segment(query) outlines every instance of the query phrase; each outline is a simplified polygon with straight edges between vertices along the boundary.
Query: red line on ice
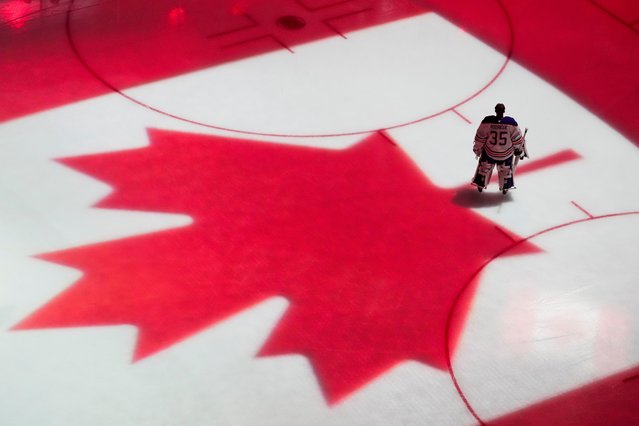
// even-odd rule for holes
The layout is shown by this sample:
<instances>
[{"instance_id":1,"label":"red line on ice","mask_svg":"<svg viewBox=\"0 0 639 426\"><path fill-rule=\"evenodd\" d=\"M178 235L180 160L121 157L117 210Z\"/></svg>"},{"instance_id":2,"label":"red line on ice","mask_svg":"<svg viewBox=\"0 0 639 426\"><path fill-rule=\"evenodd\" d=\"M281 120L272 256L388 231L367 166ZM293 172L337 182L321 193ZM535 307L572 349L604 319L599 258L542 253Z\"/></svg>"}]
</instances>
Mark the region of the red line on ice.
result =
<instances>
[{"instance_id":1,"label":"red line on ice","mask_svg":"<svg viewBox=\"0 0 639 426\"><path fill-rule=\"evenodd\" d=\"M327 4L313 8L308 6L300 0L295 0L296 3L306 10L312 12L320 10L329 8L343 4L352 2L354 0L344 0L332 3Z\"/></svg>"},{"instance_id":2,"label":"red line on ice","mask_svg":"<svg viewBox=\"0 0 639 426\"><path fill-rule=\"evenodd\" d=\"M241 15L251 21L251 23L244 26L233 29L212 34L206 37L209 38L213 38L222 36L242 31L251 29L257 27L259 24L256 20L249 15L245 13Z\"/></svg>"},{"instance_id":3,"label":"red line on ice","mask_svg":"<svg viewBox=\"0 0 639 426\"><path fill-rule=\"evenodd\" d=\"M450 110L453 112L469 124L472 124L472 122L466 117L460 113L457 109L453 108Z\"/></svg>"},{"instance_id":4,"label":"red line on ice","mask_svg":"<svg viewBox=\"0 0 639 426\"><path fill-rule=\"evenodd\" d=\"M327 18L322 21L325 25L342 37L347 38L345 35L331 24L328 22L340 19L346 17L351 16L369 11L373 10L373 8L366 8L360 10L335 16L333 17Z\"/></svg>"},{"instance_id":5,"label":"red line on ice","mask_svg":"<svg viewBox=\"0 0 639 426\"><path fill-rule=\"evenodd\" d=\"M587 215L589 218L593 218L594 216L589 212L574 201L571 201L572 204Z\"/></svg>"},{"instance_id":6,"label":"red line on ice","mask_svg":"<svg viewBox=\"0 0 639 426\"><path fill-rule=\"evenodd\" d=\"M611 11L596 1L594 0L590 0L592 4L596 6L601 10L612 18L619 22L622 25L628 28L632 31L639 34L639 31L632 26L638 21L628 23L616 14Z\"/></svg>"},{"instance_id":7,"label":"red line on ice","mask_svg":"<svg viewBox=\"0 0 639 426\"><path fill-rule=\"evenodd\" d=\"M248 39L238 42L222 46L220 47L223 49L234 47L242 45L263 39L270 39L274 41L278 44L283 48L287 50L291 53L295 53L292 49L279 39L274 36L269 34Z\"/></svg>"}]
</instances>

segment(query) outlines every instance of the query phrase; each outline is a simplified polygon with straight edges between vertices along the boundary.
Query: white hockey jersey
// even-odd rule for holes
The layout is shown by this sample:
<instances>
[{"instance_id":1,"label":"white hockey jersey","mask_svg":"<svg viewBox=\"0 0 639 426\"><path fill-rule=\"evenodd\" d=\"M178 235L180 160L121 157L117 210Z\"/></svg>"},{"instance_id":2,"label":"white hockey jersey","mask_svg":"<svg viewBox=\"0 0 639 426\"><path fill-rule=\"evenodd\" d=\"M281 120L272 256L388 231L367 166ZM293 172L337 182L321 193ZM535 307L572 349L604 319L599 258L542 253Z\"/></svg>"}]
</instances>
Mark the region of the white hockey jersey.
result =
<instances>
[{"instance_id":1,"label":"white hockey jersey","mask_svg":"<svg viewBox=\"0 0 639 426\"><path fill-rule=\"evenodd\" d=\"M483 151L490 157L495 160L501 161L506 159L513 155L515 150L521 150L523 142L523 138L522 133L515 119L507 116L500 119L496 116L486 116L477 130L474 141L474 152L479 154Z\"/></svg>"}]
</instances>

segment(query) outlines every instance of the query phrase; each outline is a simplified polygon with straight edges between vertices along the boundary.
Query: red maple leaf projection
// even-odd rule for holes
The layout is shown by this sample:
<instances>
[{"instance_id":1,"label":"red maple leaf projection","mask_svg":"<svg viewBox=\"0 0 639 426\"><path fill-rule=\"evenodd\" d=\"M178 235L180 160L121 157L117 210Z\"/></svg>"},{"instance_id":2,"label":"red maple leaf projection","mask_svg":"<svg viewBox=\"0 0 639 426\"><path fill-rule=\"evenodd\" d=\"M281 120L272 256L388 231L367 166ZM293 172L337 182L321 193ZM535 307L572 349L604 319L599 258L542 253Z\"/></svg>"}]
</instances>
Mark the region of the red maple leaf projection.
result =
<instances>
[{"instance_id":1,"label":"red maple leaf projection","mask_svg":"<svg viewBox=\"0 0 639 426\"><path fill-rule=\"evenodd\" d=\"M272 296L284 296L291 304L261 350L261 356L294 353L308 356L328 401L338 401L403 360L416 360L437 368L446 369L445 324L454 300L484 262L513 244L514 237L471 210L452 202L456 190L438 188L430 182L402 150L382 133L373 134L349 149L337 150L298 147L150 129L151 147L61 160L64 164L114 185L113 192L99 203L98 207L189 214L194 221L190 226L46 254L40 258L83 271L82 278L15 327L20 329L131 324L140 330L134 356L137 361L171 346L197 332ZM537 249L525 241L515 252L530 253Z\"/></svg>"}]
</instances>

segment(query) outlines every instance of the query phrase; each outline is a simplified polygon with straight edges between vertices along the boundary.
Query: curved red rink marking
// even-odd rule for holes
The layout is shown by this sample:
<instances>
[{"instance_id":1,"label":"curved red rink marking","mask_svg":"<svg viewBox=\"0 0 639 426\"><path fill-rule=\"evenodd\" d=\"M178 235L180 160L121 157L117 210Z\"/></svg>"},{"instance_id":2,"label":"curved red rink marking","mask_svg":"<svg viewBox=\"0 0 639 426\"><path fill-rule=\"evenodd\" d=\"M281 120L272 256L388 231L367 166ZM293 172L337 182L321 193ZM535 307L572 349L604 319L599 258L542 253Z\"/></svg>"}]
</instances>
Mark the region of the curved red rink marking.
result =
<instances>
[{"instance_id":1,"label":"curved red rink marking","mask_svg":"<svg viewBox=\"0 0 639 426\"><path fill-rule=\"evenodd\" d=\"M375 128L358 131L335 133L300 134L272 133L242 130L219 126L189 119L160 109L139 100L127 94L122 90L116 87L94 70L82 54L75 43L71 28L71 15L75 0L70 0L66 18L65 27L66 34L69 45L74 55L82 65L93 77L112 91L126 99L136 104L152 111L180 121L212 129L256 136L281 137L307 137L311 138L328 137L349 136L389 130L404 127L434 118L449 112L454 112L458 114L455 109L478 96L490 87L502 74L511 60L514 43L514 27L510 14L501 0L495 0L503 13L506 20L509 36L508 52L505 61L492 79L476 92L464 100L437 113L399 124L382 128Z\"/></svg>"},{"instance_id":2,"label":"curved red rink marking","mask_svg":"<svg viewBox=\"0 0 639 426\"><path fill-rule=\"evenodd\" d=\"M515 242L510 246L501 251L496 254L477 269L462 288L454 300L449 312L447 319L445 333L445 348L447 368L452 381L457 392L468 410L479 423L480 425L484 426L488 424L480 417L472 406L458 382L452 365L451 344L452 325L454 314L467 289L471 286L473 282L486 267L495 260L499 258L517 247L521 244L544 234L569 226L585 222L623 216L638 215L639 211L632 211L595 216L590 216L586 218L572 221L554 226L530 235Z\"/></svg>"}]
</instances>

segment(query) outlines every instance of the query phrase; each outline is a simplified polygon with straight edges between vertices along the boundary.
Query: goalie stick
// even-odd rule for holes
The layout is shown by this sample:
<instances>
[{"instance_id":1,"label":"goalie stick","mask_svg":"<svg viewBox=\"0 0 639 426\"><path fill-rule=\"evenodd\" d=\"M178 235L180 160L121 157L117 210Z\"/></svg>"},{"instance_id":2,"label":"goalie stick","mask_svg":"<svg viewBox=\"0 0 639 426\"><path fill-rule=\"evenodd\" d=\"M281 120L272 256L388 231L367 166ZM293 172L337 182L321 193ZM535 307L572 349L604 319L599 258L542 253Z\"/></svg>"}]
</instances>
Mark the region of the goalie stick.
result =
<instances>
[{"instance_id":1,"label":"goalie stick","mask_svg":"<svg viewBox=\"0 0 639 426\"><path fill-rule=\"evenodd\" d=\"M522 160L525 158L529 158L529 157L526 145L526 138L525 140L528 130L526 127L524 133L522 137L523 141L522 144L522 149L520 154L515 156L513 164L513 177L516 168L520 160Z\"/></svg>"}]
</instances>

